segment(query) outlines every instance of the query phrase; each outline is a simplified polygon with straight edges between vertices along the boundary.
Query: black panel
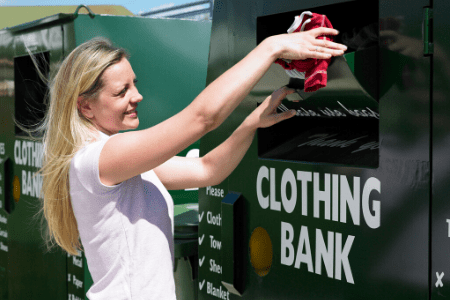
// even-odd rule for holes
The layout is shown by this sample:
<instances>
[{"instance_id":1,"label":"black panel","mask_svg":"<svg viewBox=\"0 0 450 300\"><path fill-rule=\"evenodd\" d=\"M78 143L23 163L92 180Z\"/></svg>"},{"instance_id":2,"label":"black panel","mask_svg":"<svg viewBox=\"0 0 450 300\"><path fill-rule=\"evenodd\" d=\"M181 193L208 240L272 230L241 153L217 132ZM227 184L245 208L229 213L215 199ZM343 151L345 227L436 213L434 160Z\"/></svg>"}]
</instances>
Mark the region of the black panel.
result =
<instances>
[{"instance_id":1,"label":"black panel","mask_svg":"<svg viewBox=\"0 0 450 300\"><path fill-rule=\"evenodd\" d=\"M50 56L49 52L46 52L34 55L34 58L39 68L39 71L33 63L31 56L14 57L14 73L15 95L15 118L18 123L27 126L27 127L35 125L42 120L45 114L45 99L48 89L45 80L48 76L49 72L49 62ZM25 133L16 125L15 130L16 135L25 135Z\"/></svg>"},{"instance_id":2,"label":"black panel","mask_svg":"<svg viewBox=\"0 0 450 300\"><path fill-rule=\"evenodd\" d=\"M344 56L333 58L327 70L327 86L315 92L304 92L304 79L293 78L282 71L273 76L281 77L286 85L296 90L296 94L289 96L290 100L301 100L297 102L285 100L279 108L279 112L291 109L297 110L297 115L289 120L268 128L258 130L258 157L263 158L304 162L325 163L374 168L378 167L379 157L379 120L378 105L380 94L379 79L379 50L378 46L379 32L378 1L357 1L329 5L264 16L257 18L257 43L272 35L285 33L296 17L305 11L326 15L334 27L340 31L340 35L333 37L335 41L347 45L348 49ZM363 14L355 14L355 11L363 11Z\"/></svg>"}]
</instances>

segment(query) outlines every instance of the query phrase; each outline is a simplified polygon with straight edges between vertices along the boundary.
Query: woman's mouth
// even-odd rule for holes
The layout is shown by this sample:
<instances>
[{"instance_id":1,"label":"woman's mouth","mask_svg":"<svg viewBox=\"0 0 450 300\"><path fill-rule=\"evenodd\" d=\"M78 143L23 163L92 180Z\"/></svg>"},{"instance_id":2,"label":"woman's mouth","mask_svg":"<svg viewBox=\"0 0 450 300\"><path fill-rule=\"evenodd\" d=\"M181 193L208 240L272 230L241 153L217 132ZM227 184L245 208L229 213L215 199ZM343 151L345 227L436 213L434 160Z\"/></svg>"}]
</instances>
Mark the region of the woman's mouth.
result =
<instances>
[{"instance_id":1,"label":"woman's mouth","mask_svg":"<svg viewBox=\"0 0 450 300\"><path fill-rule=\"evenodd\" d=\"M137 110L135 109L128 111L124 113L126 115L130 117L137 117Z\"/></svg>"}]
</instances>

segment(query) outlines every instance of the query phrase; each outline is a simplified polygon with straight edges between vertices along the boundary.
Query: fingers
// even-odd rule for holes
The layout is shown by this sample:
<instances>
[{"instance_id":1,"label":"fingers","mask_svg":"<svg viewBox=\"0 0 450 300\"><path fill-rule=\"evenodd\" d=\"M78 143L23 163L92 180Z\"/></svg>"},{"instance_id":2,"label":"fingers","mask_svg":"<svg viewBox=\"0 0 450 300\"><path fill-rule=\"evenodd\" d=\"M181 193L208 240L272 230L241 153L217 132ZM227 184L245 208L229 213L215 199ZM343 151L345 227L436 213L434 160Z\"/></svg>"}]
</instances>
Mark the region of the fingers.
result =
<instances>
[{"instance_id":1,"label":"fingers","mask_svg":"<svg viewBox=\"0 0 450 300\"><path fill-rule=\"evenodd\" d=\"M280 105L283 99L285 99L286 95L291 94L295 92L295 89L288 88L287 86L284 86L276 90L269 96L268 96L264 102L266 102L266 106L267 110L264 114L271 114L276 112L276 108Z\"/></svg>"},{"instance_id":2,"label":"fingers","mask_svg":"<svg viewBox=\"0 0 450 300\"><path fill-rule=\"evenodd\" d=\"M308 58L321 59L330 59L333 55L333 53L328 53L328 51L321 49L317 49L317 52L315 49L317 48L313 48L313 50L306 50L305 53ZM334 56L341 55L342 53L334 55ZM319 50L324 51L326 52L319 52Z\"/></svg>"},{"instance_id":3,"label":"fingers","mask_svg":"<svg viewBox=\"0 0 450 300\"><path fill-rule=\"evenodd\" d=\"M312 58L326 59L331 57L332 56L337 56L342 55L344 54L344 50L331 49L318 46L314 46L316 47L308 47L309 53L310 54Z\"/></svg>"},{"instance_id":4,"label":"fingers","mask_svg":"<svg viewBox=\"0 0 450 300\"><path fill-rule=\"evenodd\" d=\"M295 90L295 89L290 88L286 86L284 86L277 90L278 91L279 91L285 95L283 96L289 95L287 94L291 94L296 91Z\"/></svg>"},{"instance_id":5,"label":"fingers","mask_svg":"<svg viewBox=\"0 0 450 300\"><path fill-rule=\"evenodd\" d=\"M319 28L315 28L308 31L316 37L323 35L338 35L339 33L339 31L335 29L331 28L323 27L317 27Z\"/></svg>"},{"instance_id":6,"label":"fingers","mask_svg":"<svg viewBox=\"0 0 450 300\"><path fill-rule=\"evenodd\" d=\"M267 97L263 104L259 107L264 107L260 117L261 123L260 121L259 127L263 127L262 128L271 126L286 119L293 117L296 113L296 111L292 109L279 113L276 112L277 107L281 104L282 100L289 94L295 92L295 89L289 88L285 86L274 91L271 95Z\"/></svg>"},{"instance_id":7,"label":"fingers","mask_svg":"<svg viewBox=\"0 0 450 300\"><path fill-rule=\"evenodd\" d=\"M272 124L275 124L282 121L292 117L296 115L296 111L294 110L289 110L284 112L275 114L271 116L272 120Z\"/></svg>"},{"instance_id":8,"label":"fingers","mask_svg":"<svg viewBox=\"0 0 450 300\"><path fill-rule=\"evenodd\" d=\"M288 88L287 86L284 86L273 92L271 96L272 98L272 102L274 102L274 105L278 106L281 102L286 96L295 92L295 89Z\"/></svg>"},{"instance_id":9,"label":"fingers","mask_svg":"<svg viewBox=\"0 0 450 300\"><path fill-rule=\"evenodd\" d=\"M339 34L339 31L335 29L331 28L323 27L318 27L305 32L311 34L315 39L316 45L317 45L330 48L346 50L347 48L346 46L341 44L326 40L323 36L331 35L335 35Z\"/></svg>"},{"instance_id":10,"label":"fingers","mask_svg":"<svg viewBox=\"0 0 450 300\"><path fill-rule=\"evenodd\" d=\"M345 45L341 44L326 40L327 39L321 39L317 38L311 43L314 45L322 48L326 48L339 50L343 50L343 51L347 50L347 47Z\"/></svg>"}]
</instances>

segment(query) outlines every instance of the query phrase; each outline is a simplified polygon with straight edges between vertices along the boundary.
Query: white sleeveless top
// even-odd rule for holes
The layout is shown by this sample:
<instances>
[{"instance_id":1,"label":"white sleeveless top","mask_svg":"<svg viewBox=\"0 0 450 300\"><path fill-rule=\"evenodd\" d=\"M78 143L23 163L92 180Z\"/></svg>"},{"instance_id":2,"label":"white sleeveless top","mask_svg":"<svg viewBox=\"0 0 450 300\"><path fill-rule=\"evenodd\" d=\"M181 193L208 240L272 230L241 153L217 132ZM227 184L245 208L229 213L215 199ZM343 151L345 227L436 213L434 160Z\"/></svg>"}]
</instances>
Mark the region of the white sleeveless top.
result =
<instances>
[{"instance_id":1,"label":"white sleeveless top","mask_svg":"<svg viewBox=\"0 0 450 300\"><path fill-rule=\"evenodd\" d=\"M93 143L81 149L72 160L69 175L71 201L80 236L84 249L89 271L92 276L94 283L86 295L91 300L152 300L176 300L173 270L174 256L173 228L173 202L172 198L153 170L132 178L112 187L102 184L99 177L99 156L104 145L110 137L100 132L101 140Z\"/></svg>"}]
</instances>

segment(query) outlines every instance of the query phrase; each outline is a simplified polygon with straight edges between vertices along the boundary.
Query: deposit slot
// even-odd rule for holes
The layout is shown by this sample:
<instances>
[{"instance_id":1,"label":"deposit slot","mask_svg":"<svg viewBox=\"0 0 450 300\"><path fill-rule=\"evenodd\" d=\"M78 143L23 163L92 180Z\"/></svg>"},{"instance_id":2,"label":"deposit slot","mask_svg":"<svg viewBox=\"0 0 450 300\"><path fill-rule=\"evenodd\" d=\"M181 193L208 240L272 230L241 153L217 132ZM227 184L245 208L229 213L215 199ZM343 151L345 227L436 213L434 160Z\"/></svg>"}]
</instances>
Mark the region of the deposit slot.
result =
<instances>
[{"instance_id":1,"label":"deposit slot","mask_svg":"<svg viewBox=\"0 0 450 300\"><path fill-rule=\"evenodd\" d=\"M271 127L258 130L258 158L315 163L322 163L374 168L378 167L379 155L379 113L378 106L380 95L378 80L379 42L379 30L378 1L356 1L311 8L264 16L257 18L257 43L272 35L286 33L296 17L306 11L326 15L333 27L339 30L339 35L334 37L334 41L346 45L348 49L343 56L332 58L327 70L327 85L314 92L305 92L303 79L295 78L278 65L270 70L268 75L287 86L295 89L296 93L288 96L278 108L278 112L294 109L298 112L294 117ZM365 12L355 15L355 11Z\"/></svg>"},{"instance_id":2,"label":"deposit slot","mask_svg":"<svg viewBox=\"0 0 450 300\"><path fill-rule=\"evenodd\" d=\"M48 90L47 85L44 81L46 77L48 79L50 54L49 52L44 52L42 53L34 54L34 57L40 70L37 69L33 62L31 57L27 55L14 58L14 76L15 98L15 118L18 123L29 127L35 125L44 118L45 110L45 99ZM19 136L26 135L16 124L15 129L15 134ZM39 71L44 77L45 78L41 78Z\"/></svg>"}]
</instances>

